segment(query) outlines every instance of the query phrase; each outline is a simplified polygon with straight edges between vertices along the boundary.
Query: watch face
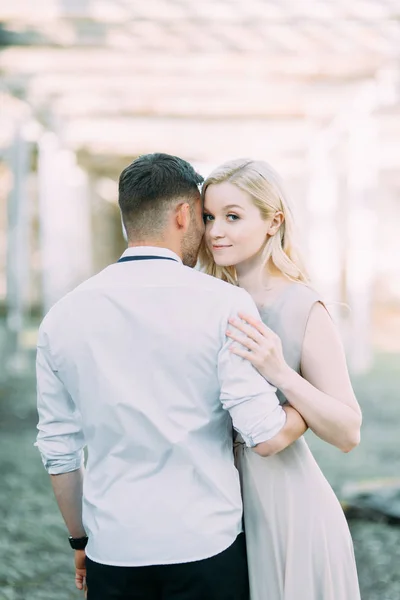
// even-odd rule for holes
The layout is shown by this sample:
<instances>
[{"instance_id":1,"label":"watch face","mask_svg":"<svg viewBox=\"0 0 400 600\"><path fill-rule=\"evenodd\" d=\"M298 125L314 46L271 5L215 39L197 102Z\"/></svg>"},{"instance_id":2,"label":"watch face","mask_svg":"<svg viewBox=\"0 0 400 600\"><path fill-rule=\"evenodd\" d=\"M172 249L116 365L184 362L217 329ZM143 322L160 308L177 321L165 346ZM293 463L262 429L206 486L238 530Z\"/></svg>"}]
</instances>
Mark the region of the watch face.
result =
<instances>
[{"instance_id":1,"label":"watch face","mask_svg":"<svg viewBox=\"0 0 400 600\"><path fill-rule=\"evenodd\" d=\"M86 546L88 541L88 537L84 536L86 537L78 538L69 537L69 542L72 549L77 550L84 550Z\"/></svg>"}]
</instances>

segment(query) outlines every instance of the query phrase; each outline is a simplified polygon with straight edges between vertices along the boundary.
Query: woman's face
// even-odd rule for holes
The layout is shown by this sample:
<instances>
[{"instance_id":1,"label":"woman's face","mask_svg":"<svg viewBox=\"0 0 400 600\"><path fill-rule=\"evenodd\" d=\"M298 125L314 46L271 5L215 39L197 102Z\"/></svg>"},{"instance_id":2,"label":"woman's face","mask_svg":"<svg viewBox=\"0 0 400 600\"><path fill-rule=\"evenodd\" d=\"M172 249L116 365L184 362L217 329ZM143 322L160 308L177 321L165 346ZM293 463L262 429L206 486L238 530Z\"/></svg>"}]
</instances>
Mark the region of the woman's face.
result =
<instances>
[{"instance_id":1,"label":"woman's face","mask_svg":"<svg viewBox=\"0 0 400 600\"><path fill-rule=\"evenodd\" d=\"M215 262L219 266L236 266L254 257L265 244L271 221L262 219L259 209L254 204L250 195L228 182L218 183L207 186L204 202L205 242L212 254Z\"/></svg>"}]
</instances>

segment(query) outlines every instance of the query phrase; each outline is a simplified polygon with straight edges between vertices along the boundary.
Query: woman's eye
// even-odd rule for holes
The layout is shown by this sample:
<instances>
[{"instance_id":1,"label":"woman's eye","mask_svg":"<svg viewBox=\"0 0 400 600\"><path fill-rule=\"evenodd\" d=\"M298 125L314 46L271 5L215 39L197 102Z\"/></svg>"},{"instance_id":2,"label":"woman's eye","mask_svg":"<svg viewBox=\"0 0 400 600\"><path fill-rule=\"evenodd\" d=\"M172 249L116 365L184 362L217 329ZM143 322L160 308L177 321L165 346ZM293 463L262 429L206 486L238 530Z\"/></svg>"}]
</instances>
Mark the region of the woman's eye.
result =
<instances>
[{"instance_id":1,"label":"woman's eye","mask_svg":"<svg viewBox=\"0 0 400 600\"><path fill-rule=\"evenodd\" d=\"M234 214L228 214L227 217L229 220L234 221L238 220L239 218L239 216Z\"/></svg>"},{"instance_id":2,"label":"woman's eye","mask_svg":"<svg viewBox=\"0 0 400 600\"><path fill-rule=\"evenodd\" d=\"M210 222L213 218L212 215L208 214L203 214L203 217L204 223Z\"/></svg>"}]
</instances>

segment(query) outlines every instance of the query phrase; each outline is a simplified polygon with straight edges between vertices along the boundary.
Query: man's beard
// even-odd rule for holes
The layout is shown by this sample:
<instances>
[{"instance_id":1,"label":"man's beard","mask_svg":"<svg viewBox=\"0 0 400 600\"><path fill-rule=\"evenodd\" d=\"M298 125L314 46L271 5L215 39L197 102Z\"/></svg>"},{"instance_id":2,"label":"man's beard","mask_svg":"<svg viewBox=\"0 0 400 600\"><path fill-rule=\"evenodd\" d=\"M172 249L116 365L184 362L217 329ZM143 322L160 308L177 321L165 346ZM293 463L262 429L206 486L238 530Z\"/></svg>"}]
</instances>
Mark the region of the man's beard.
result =
<instances>
[{"instance_id":1,"label":"man's beard","mask_svg":"<svg viewBox=\"0 0 400 600\"><path fill-rule=\"evenodd\" d=\"M203 237L203 231L194 225L188 232L184 238L182 242L182 261L184 265L192 268L196 266L197 261L201 242Z\"/></svg>"}]
</instances>

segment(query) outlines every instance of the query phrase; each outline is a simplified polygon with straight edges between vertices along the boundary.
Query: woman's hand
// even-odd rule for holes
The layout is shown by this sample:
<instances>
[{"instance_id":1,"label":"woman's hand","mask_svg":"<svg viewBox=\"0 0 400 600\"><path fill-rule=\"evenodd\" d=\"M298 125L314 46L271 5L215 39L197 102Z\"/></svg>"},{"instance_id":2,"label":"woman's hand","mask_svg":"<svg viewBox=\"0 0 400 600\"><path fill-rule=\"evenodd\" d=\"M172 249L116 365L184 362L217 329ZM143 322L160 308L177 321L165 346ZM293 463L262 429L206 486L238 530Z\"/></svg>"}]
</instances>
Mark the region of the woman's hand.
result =
<instances>
[{"instance_id":1,"label":"woman's hand","mask_svg":"<svg viewBox=\"0 0 400 600\"><path fill-rule=\"evenodd\" d=\"M239 316L244 322L237 319L229 319L229 322L233 327L246 335L246 338L230 330L226 331L227 336L237 342L241 347L234 345L231 346L231 352L245 359L250 361L266 380L279 389L292 371L286 362L283 355L282 346L280 338L261 321L239 312Z\"/></svg>"}]
</instances>

